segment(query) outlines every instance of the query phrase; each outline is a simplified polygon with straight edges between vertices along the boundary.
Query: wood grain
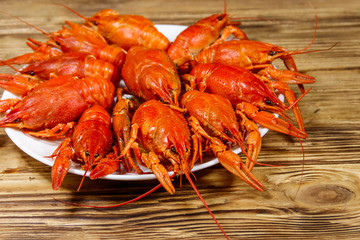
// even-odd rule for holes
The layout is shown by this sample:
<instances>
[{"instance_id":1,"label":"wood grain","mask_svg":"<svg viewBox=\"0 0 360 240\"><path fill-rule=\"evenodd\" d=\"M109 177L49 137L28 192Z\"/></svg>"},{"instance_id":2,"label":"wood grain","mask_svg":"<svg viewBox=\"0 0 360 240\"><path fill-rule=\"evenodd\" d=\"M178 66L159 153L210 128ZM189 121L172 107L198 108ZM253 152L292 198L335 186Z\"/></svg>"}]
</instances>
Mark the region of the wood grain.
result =
<instances>
[{"instance_id":1,"label":"wood grain","mask_svg":"<svg viewBox=\"0 0 360 240\"><path fill-rule=\"evenodd\" d=\"M310 50L325 49L337 43L335 47L328 51L297 55L295 59L300 71L313 76L317 79L310 92L302 99L300 104L309 138L302 142L305 153L305 165L303 166L301 146L297 139L270 131L264 138L259 161L281 167L257 166L253 172L265 186L266 190L261 193L251 188L218 165L196 173L196 186L230 238L237 239L360 239L360 203L360 111L360 66L360 2L356 0L349 1L329 0L313 0L318 18L316 39ZM75 192L82 177L69 174L60 190L54 192L51 188L50 168L28 156L15 146L2 129L0 129L0 239L204 239L218 239L224 237L186 180L176 179L174 183L177 191L172 197L162 189L139 201L119 208L107 209L82 208L64 204L53 199L91 205L110 205L123 202L142 194L156 185L157 181L131 182L86 179L81 191ZM226 11L235 17L252 17L265 18L271 21L242 19L242 29L253 39L272 43L294 50L303 48L311 42L314 30L315 18L313 10L306 1L244 0L240 1L228 0ZM71 1L67 0L62 2L87 17L104 8L112 8L123 14L140 14L159 24L181 24L188 25L205 16L223 11L223 1L205 0L162 1L158 0L117 1L105 0L100 2L92 0ZM1 10L17 16L47 31L57 31L66 20L82 22L77 16L50 1L19 1L1 0ZM25 42L28 37L43 40L44 36L34 29L5 14L0 12L0 59L5 59L29 52ZM12 73L11 68L1 67L1 73Z\"/></svg>"}]
</instances>

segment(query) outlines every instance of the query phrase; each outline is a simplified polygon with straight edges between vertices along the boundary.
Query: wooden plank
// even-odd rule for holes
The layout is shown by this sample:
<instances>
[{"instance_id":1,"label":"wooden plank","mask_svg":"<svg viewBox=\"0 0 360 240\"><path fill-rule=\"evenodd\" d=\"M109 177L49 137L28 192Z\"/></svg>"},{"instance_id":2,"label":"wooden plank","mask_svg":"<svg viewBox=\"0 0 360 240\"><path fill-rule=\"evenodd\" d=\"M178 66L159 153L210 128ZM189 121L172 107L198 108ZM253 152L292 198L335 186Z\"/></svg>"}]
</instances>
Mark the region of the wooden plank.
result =
<instances>
[{"instance_id":1,"label":"wooden plank","mask_svg":"<svg viewBox=\"0 0 360 240\"><path fill-rule=\"evenodd\" d=\"M318 18L318 27L315 41L309 50L325 49L337 43L332 50L294 56L300 72L316 77L317 82L311 86L312 90L301 100L300 105L309 138L302 142L305 154L304 170L301 146L297 139L271 132L264 137L259 162L278 166L256 166L253 172L265 186L265 191L261 193L253 189L218 165L196 173L196 186L225 231L231 239L356 239L360 237L359 225L360 121L359 69L360 51L359 44L360 2L355 0L350 1L328 0L313 0ZM75 207L58 202L54 198L75 203L97 205L111 205L123 202L138 196L156 185L158 181L130 182L86 179L80 192L75 191L82 177L68 174L60 191L53 191L51 185L50 168L26 155L6 136L4 130L0 128L0 225L1 239L57 239L64 238L75 239L220 239L222 234L186 180L174 179L176 193L172 196L162 189L139 201L119 208L101 209ZM242 19L242 29L253 39L274 43L292 50L305 48L311 41L314 30L315 17L312 8L302 1L248 0L238 1L228 0L226 11L235 17L255 17L266 18L272 21ZM160 24L168 23L188 25L210 14L223 11L223 1L204 0L162 1L158 0L150 1L67 1L63 2L86 17L104 8L112 8L123 14L129 13L143 15ZM15 15L47 31L57 31L66 20L81 22L78 17L64 8L45 0L39 2L2 0L2 10ZM0 59L5 59L29 52L25 42L28 37L44 40L44 36L32 28L7 15L0 13ZM13 72L9 67L1 67L1 73ZM295 93L299 97L299 90L293 86ZM276 65L283 66L279 60Z\"/></svg>"}]
</instances>

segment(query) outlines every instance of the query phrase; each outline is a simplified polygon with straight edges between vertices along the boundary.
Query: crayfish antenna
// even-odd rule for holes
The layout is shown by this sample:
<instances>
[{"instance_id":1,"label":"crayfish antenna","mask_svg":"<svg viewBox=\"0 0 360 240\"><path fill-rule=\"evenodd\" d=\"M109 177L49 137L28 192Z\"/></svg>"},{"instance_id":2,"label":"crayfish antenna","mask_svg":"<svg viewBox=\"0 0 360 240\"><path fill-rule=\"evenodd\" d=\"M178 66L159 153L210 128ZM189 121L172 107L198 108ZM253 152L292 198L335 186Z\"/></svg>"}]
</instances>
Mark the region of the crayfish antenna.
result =
<instances>
[{"instance_id":1,"label":"crayfish antenna","mask_svg":"<svg viewBox=\"0 0 360 240\"><path fill-rule=\"evenodd\" d=\"M14 67L5 60L0 60L0 66L5 66L5 65L11 68L12 69L17 72L20 72L20 70L18 70L18 69Z\"/></svg>"},{"instance_id":2,"label":"crayfish antenna","mask_svg":"<svg viewBox=\"0 0 360 240\"><path fill-rule=\"evenodd\" d=\"M80 191L80 189L84 181L84 180L89 168L89 166L87 166L82 178L82 179L77 190L78 191Z\"/></svg>"},{"instance_id":3,"label":"crayfish antenna","mask_svg":"<svg viewBox=\"0 0 360 240\"><path fill-rule=\"evenodd\" d=\"M290 105L285 109L288 110L289 110L293 108L295 104L296 105L308 92L312 89L311 87L305 92L297 99Z\"/></svg>"},{"instance_id":4,"label":"crayfish antenna","mask_svg":"<svg viewBox=\"0 0 360 240\"><path fill-rule=\"evenodd\" d=\"M227 7L226 0L224 0L224 12L226 15L227 11Z\"/></svg>"},{"instance_id":5,"label":"crayfish antenna","mask_svg":"<svg viewBox=\"0 0 360 240\"><path fill-rule=\"evenodd\" d=\"M305 51L311 47L315 41L317 29L318 22L318 18L317 13L314 7L311 2L308 2L308 3L313 10L314 11L315 19L315 26L312 40L309 45L304 48L300 50L292 52L291 56L292 55L294 54L305 53Z\"/></svg>"},{"instance_id":6,"label":"crayfish antenna","mask_svg":"<svg viewBox=\"0 0 360 240\"><path fill-rule=\"evenodd\" d=\"M295 194L294 199L295 200L299 192L301 185L303 181L303 177L305 165L305 155L304 148L302 143L301 138L298 138L299 142L301 146L303 158L302 159L302 169L301 178L299 184L299 185Z\"/></svg>"},{"instance_id":7,"label":"crayfish antenna","mask_svg":"<svg viewBox=\"0 0 360 240\"><path fill-rule=\"evenodd\" d=\"M5 14L18 20L35 29L40 32L46 36L51 38L51 35L44 30L29 23L19 17L18 17L14 15L1 10L0 11L0 12Z\"/></svg>"},{"instance_id":8,"label":"crayfish antenna","mask_svg":"<svg viewBox=\"0 0 360 240\"><path fill-rule=\"evenodd\" d=\"M308 51L306 50L308 49L312 46L315 41L317 29L318 23L318 19L316 11L314 7L311 3L312 2L308 2L308 3L313 10L315 15L315 26L312 40L307 46L302 49L294 51L292 51L287 55L293 55L306 53L310 53L317 52L326 51L330 50L338 44L336 43L331 46L331 47L324 49Z\"/></svg>"},{"instance_id":9,"label":"crayfish antenna","mask_svg":"<svg viewBox=\"0 0 360 240\"><path fill-rule=\"evenodd\" d=\"M118 204L106 206L87 205L85 204L78 204L65 201L54 198L53 199L57 201L65 204L70 205L81 207L95 208L104 209L109 208L113 208L123 206L141 199L149 195L157 190L163 186L160 184L158 184L158 185L141 195L128 201ZM172 179L176 176L176 172L169 177Z\"/></svg>"},{"instance_id":10,"label":"crayfish antenna","mask_svg":"<svg viewBox=\"0 0 360 240\"><path fill-rule=\"evenodd\" d=\"M189 171L184 171L184 173L188 180L190 184L196 193L211 216L216 223L223 234L226 238L226 239L230 240L229 239L225 232L218 221L217 220L206 203L197 189L190 176L188 172Z\"/></svg>"},{"instance_id":11,"label":"crayfish antenna","mask_svg":"<svg viewBox=\"0 0 360 240\"><path fill-rule=\"evenodd\" d=\"M60 3L55 3L53 4L61 6L63 7L70 11L85 21L85 23L90 25L94 27L95 26L97 26L93 23L89 22L89 20L84 16L74 10L68 6L64 4Z\"/></svg>"},{"instance_id":12,"label":"crayfish antenna","mask_svg":"<svg viewBox=\"0 0 360 240\"><path fill-rule=\"evenodd\" d=\"M74 10L68 6L62 3L53 3L53 4L64 7L65 8L81 18L85 21L87 22L87 21L86 17L83 16L79 13Z\"/></svg>"}]
</instances>

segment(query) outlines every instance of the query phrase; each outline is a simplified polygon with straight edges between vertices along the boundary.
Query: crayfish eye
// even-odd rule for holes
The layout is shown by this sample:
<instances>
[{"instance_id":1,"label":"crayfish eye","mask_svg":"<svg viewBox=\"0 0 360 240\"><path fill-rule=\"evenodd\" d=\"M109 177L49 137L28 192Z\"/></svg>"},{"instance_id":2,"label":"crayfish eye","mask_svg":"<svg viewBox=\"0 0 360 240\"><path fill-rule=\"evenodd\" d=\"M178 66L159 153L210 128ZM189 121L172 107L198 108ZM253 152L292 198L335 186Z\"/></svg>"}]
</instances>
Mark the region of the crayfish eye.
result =
<instances>
[{"instance_id":1,"label":"crayfish eye","mask_svg":"<svg viewBox=\"0 0 360 240\"><path fill-rule=\"evenodd\" d=\"M29 71L28 74L32 76L36 75L35 74L35 72L33 71Z\"/></svg>"},{"instance_id":2,"label":"crayfish eye","mask_svg":"<svg viewBox=\"0 0 360 240\"><path fill-rule=\"evenodd\" d=\"M274 102L268 99L265 99L265 104L273 106L271 105L274 105Z\"/></svg>"},{"instance_id":3,"label":"crayfish eye","mask_svg":"<svg viewBox=\"0 0 360 240\"><path fill-rule=\"evenodd\" d=\"M269 55L272 56L276 55L277 53L277 51L275 51L271 50L270 52L269 50Z\"/></svg>"},{"instance_id":4,"label":"crayfish eye","mask_svg":"<svg viewBox=\"0 0 360 240\"><path fill-rule=\"evenodd\" d=\"M221 21L223 18L223 16L219 16L218 15L217 20Z\"/></svg>"},{"instance_id":5,"label":"crayfish eye","mask_svg":"<svg viewBox=\"0 0 360 240\"><path fill-rule=\"evenodd\" d=\"M90 156L90 155L89 151L86 151L85 154L86 156Z\"/></svg>"},{"instance_id":6,"label":"crayfish eye","mask_svg":"<svg viewBox=\"0 0 360 240\"><path fill-rule=\"evenodd\" d=\"M232 137L233 136L231 132L230 132L227 128L224 132L227 136Z\"/></svg>"},{"instance_id":7,"label":"crayfish eye","mask_svg":"<svg viewBox=\"0 0 360 240\"><path fill-rule=\"evenodd\" d=\"M99 154L97 152L94 156L94 158L100 157L99 156Z\"/></svg>"},{"instance_id":8,"label":"crayfish eye","mask_svg":"<svg viewBox=\"0 0 360 240\"><path fill-rule=\"evenodd\" d=\"M177 153L176 149L173 145L171 148L171 150L172 152Z\"/></svg>"},{"instance_id":9,"label":"crayfish eye","mask_svg":"<svg viewBox=\"0 0 360 240\"><path fill-rule=\"evenodd\" d=\"M96 26L98 25L97 21L93 21L92 23Z\"/></svg>"}]
</instances>

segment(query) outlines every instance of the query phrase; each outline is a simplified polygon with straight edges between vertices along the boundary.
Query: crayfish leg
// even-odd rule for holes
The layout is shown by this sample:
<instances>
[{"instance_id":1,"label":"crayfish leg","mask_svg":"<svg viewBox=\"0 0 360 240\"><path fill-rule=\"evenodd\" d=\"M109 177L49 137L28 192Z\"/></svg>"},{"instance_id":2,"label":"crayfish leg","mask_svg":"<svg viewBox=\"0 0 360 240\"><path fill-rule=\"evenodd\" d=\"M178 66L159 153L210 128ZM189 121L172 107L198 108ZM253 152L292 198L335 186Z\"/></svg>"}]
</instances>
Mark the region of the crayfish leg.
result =
<instances>
[{"instance_id":1,"label":"crayfish leg","mask_svg":"<svg viewBox=\"0 0 360 240\"><path fill-rule=\"evenodd\" d=\"M254 167L258 158L260 152L262 141L258 126L253 122L248 119L244 114L240 112L239 115L241 116L242 120L241 119L241 124L246 130L248 134L246 141L247 151L247 156L249 156L246 160L245 166L251 171Z\"/></svg>"},{"instance_id":2,"label":"crayfish leg","mask_svg":"<svg viewBox=\"0 0 360 240\"><path fill-rule=\"evenodd\" d=\"M258 108L249 103L243 102L239 104L238 104L236 108L237 113L239 111L244 113L248 118L261 125L262 126L281 133L292 136L302 139L304 139L308 137L308 135L304 132L295 127L291 124L290 123L276 117L272 114L268 112L263 111L259 111Z\"/></svg>"},{"instance_id":3,"label":"crayfish leg","mask_svg":"<svg viewBox=\"0 0 360 240\"><path fill-rule=\"evenodd\" d=\"M300 130L304 132L305 130L304 124L300 108L296 102L296 98L294 93L287 84L282 82L273 81L269 83L272 85L270 86L278 90L285 95L285 97L290 106L291 105L292 105L292 109Z\"/></svg>"},{"instance_id":4,"label":"crayfish leg","mask_svg":"<svg viewBox=\"0 0 360 240\"><path fill-rule=\"evenodd\" d=\"M264 187L260 181L255 177L242 161L240 157L238 155L231 151L218 151L216 154L217 158L218 156L219 161L222 165L225 168L230 172L235 175L254 188L259 191L264 191Z\"/></svg>"},{"instance_id":5,"label":"crayfish leg","mask_svg":"<svg viewBox=\"0 0 360 240\"><path fill-rule=\"evenodd\" d=\"M224 28L222 33L221 36L210 45L203 49L207 49L223 43L224 42L232 35L236 38L242 40L249 40L245 32L244 32L240 29L232 25L229 25Z\"/></svg>"},{"instance_id":6,"label":"crayfish leg","mask_svg":"<svg viewBox=\"0 0 360 240\"><path fill-rule=\"evenodd\" d=\"M292 56L285 56L287 57L283 57L282 59L286 68L290 70L291 71L297 72L298 71L297 68L295 61ZM305 88L303 84L302 83L298 83L300 84L297 84L301 92L303 93L305 92Z\"/></svg>"},{"instance_id":7,"label":"crayfish leg","mask_svg":"<svg viewBox=\"0 0 360 240\"><path fill-rule=\"evenodd\" d=\"M74 126L75 126L76 122L68 122L70 123L63 124L59 124L54 127L50 129L47 129L36 132L32 131L24 130L22 131L27 134L35 137L51 139L60 139L66 137L70 135Z\"/></svg>"}]
</instances>

